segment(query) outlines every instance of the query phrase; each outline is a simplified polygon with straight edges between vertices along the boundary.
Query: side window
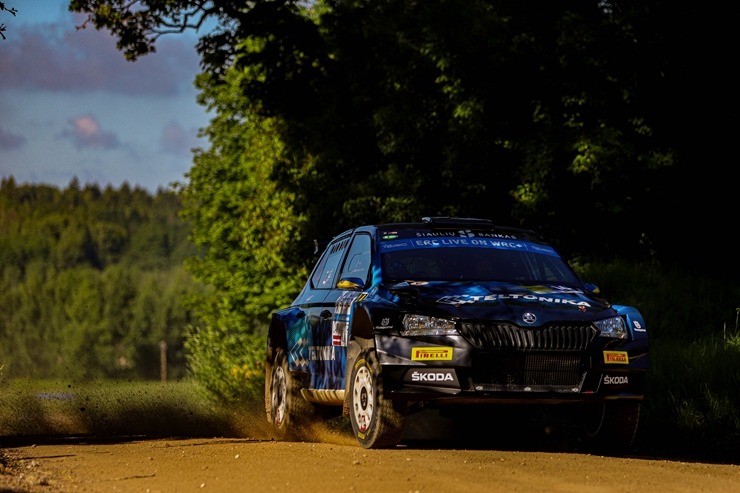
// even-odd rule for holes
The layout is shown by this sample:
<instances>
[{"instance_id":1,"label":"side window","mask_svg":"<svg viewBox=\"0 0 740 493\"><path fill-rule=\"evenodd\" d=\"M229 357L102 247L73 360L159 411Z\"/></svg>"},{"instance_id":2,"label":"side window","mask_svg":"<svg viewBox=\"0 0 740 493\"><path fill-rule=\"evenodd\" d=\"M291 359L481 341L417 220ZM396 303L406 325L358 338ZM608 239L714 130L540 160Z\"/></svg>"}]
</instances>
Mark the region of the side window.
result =
<instances>
[{"instance_id":1,"label":"side window","mask_svg":"<svg viewBox=\"0 0 740 493\"><path fill-rule=\"evenodd\" d=\"M343 269L340 278L353 277L362 279L364 284L367 284L370 270L371 252L371 239L369 234L357 234L354 239L351 246Z\"/></svg>"},{"instance_id":2,"label":"side window","mask_svg":"<svg viewBox=\"0 0 740 493\"><path fill-rule=\"evenodd\" d=\"M316 289L330 289L334 287L336 283L336 276L340 260L349 243L349 239L345 239L329 245L319 261L315 269L311 279L312 286Z\"/></svg>"}]
</instances>

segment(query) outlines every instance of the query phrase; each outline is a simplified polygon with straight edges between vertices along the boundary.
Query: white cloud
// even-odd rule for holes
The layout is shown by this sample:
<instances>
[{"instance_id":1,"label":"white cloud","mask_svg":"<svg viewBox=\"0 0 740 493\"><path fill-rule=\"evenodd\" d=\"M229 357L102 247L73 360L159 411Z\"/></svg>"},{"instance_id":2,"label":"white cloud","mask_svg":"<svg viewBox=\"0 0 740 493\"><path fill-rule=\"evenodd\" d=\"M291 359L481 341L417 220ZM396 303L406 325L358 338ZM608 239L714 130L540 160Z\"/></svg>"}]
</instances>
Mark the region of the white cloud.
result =
<instances>
[{"instance_id":1,"label":"white cloud","mask_svg":"<svg viewBox=\"0 0 740 493\"><path fill-rule=\"evenodd\" d=\"M159 40L156 53L147 55L134 62L126 61L123 55L115 46L115 38L107 31L98 31L91 28L76 30L70 16L67 22L20 28L3 45L0 55L0 88L73 92L80 93L96 91L134 95L148 95L169 96L192 91L193 76L199 69L199 60L191 37L181 35Z\"/></svg>"},{"instance_id":2,"label":"white cloud","mask_svg":"<svg viewBox=\"0 0 740 493\"><path fill-rule=\"evenodd\" d=\"M66 138L70 138L77 149L87 149L104 150L117 148L120 144L117 137L112 133L102 131L96 117L92 115L84 115L71 118L68 122L72 128L64 130L61 135Z\"/></svg>"},{"instance_id":3,"label":"white cloud","mask_svg":"<svg viewBox=\"0 0 740 493\"><path fill-rule=\"evenodd\" d=\"M83 183L93 182L118 186L124 181L153 191L174 181L180 181L192 164L191 148L207 145L197 138L198 129L208 124L208 112L196 102L197 93L192 81L200 70L193 34L165 36L157 40L157 52L129 63L115 46L115 39L106 31L97 31L92 28L78 31L74 28L82 19L59 7L59 0L22 0L22 8L7 40L0 42L0 159L0 178L12 176L20 183L47 183L65 187L75 175Z\"/></svg>"}]
</instances>

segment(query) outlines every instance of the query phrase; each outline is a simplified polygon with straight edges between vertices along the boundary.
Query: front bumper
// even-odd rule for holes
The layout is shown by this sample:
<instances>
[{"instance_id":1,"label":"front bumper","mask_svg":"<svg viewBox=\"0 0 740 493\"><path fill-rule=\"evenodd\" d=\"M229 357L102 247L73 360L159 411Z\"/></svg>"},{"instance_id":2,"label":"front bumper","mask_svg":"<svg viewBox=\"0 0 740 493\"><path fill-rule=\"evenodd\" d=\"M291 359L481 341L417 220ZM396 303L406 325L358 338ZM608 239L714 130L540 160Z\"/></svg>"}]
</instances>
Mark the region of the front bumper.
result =
<instances>
[{"instance_id":1,"label":"front bumper","mask_svg":"<svg viewBox=\"0 0 740 493\"><path fill-rule=\"evenodd\" d=\"M648 366L646 341L616 341L593 337L574 346L562 347L551 344L546 348L533 344L528 347L513 345L502 347L475 347L462 336L411 338L388 335L376 335L376 348L382 368L384 391L388 398L415 401L435 401L439 403L552 403L582 401L587 402L620 399L643 400L646 388L646 374Z\"/></svg>"}]
</instances>

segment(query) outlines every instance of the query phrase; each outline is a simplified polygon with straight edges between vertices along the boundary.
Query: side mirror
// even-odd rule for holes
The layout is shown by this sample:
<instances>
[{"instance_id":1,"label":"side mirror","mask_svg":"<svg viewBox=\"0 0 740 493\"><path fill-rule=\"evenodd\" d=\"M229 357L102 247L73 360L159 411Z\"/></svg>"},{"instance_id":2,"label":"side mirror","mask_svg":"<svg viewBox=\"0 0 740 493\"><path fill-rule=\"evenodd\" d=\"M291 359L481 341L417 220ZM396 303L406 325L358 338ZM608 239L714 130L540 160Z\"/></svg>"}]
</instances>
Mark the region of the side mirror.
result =
<instances>
[{"instance_id":1,"label":"side mirror","mask_svg":"<svg viewBox=\"0 0 740 493\"><path fill-rule=\"evenodd\" d=\"M361 291L364 287L364 282L361 278L353 277L347 277L343 278L338 282L336 287L340 289L351 290L356 290Z\"/></svg>"},{"instance_id":2,"label":"side mirror","mask_svg":"<svg viewBox=\"0 0 740 493\"><path fill-rule=\"evenodd\" d=\"M584 285L589 292L593 294L598 295L600 294L600 290L599 286L593 283L584 283Z\"/></svg>"}]
</instances>

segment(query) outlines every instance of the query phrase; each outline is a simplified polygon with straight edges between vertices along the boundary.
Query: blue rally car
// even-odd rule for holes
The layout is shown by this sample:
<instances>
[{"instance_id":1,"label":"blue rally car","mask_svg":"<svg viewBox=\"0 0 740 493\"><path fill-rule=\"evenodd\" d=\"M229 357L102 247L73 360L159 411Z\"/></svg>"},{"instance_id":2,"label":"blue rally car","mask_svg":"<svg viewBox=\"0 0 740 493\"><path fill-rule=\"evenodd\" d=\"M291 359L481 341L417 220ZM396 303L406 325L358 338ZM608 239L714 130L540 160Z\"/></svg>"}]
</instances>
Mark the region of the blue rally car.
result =
<instances>
[{"instance_id":1,"label":"blue rally car","mask_svg":"<svg viewBox=\"0 0 740 493\"><path fill-rule=\"evenodd\" d=\"M367 225L345 231L332 239L320 257L301 292L290 306L272 314L266 351L265 401L267 416L278 439L301 440L312 423L333 413L348 415L358 444L366 448L394 447L400 442L409 413L423 406L441 409L468 409L491 405L573 405L581 412L582 438L596 449L620 454L633 447L649 367L648 338L643 317L634 307L613 305L599 296L596 286L583 283L558 253L533 231L497 226L487 219L426 217L419 222Z\"/></svg>"}]
</instances>

